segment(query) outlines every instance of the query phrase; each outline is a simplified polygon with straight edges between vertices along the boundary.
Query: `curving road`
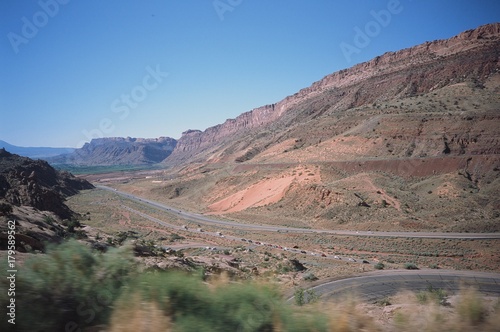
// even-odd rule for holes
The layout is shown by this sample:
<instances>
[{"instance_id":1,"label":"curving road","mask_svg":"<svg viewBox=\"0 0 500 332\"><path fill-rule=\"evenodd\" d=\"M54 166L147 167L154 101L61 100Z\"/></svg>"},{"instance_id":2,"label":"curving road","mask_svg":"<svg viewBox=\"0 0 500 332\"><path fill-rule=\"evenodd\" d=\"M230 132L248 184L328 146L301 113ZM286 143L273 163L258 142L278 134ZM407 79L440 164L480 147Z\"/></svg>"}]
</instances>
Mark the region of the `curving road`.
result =
<instances>
[{"instance_id":1,"label":"curving road","mask_svg":"<svg viewBox=\"0 0 500 332\"><path fill-rule=\"evenodd\" d=\"M367 301L374 301L397 293L403 290L409 290L414 291L427 290L431 287L435 289L444 289L450 293L454 293L464 286L471 286L477 288L482 293L500 296L500 274L494 273L467 271L425 270L412 271L408 270L387 270L370 272L357 277L325 282L310 288L325 301L330 299L349 294L354 294ZM340 231L270 226L270 225L243 224L230 221L224 221L207 217L202 215L176 209L154 201L138 197L134 195L98 184L97 188L110 191L133 201L153 207L166 212L172 213L186 220L207 224L242 229L276 232L301 233L315 233L360 236L391 237L436 238L463 239L500 239L500 233L439 233L417 232L374 232ZM133 209L123 206L128 210L167 227L179 228L179 226L172 225ZM242 240L228 235L227 239ZM286 301L291 302L295 298L291 297ZM327 258L342 259L336 256L331 257ZM210 235L220 236L217 232ZM293 249L289 250L301 252Z\"/></svg>"},{"instance_id":2,"label":"curving road","mask_svg":"<svg viewBox=\"0 0 500 332\"><path fill-rule=\"evenodd\" d=\"M289 227L253 224L244 224L231 221L225 221L208 217L203 215L180 210L168 206L157 202L136 196L126 192L120 191L110 187L100 185L96 185L97 188L110 191L136 202L151 206L165 212L174 214L186 220L201 223L241 229L290 233L317 233L337 235L365 236L382 237L428 238L465 239L500 239L500 233L450 233L428 232L388 232L366 231L330 230L298 228Z\"/></svg>"},{"instance_id":3,"label":"curving road","mask_svg":"<svg viewBox=\"0 0 500 332\"><path fill-rule=\"evenodd\" d=\"M400 270L389 270L366 273L362 276L339 280L325 282L316 286L310 288L315 294L320 296L323 301L326 301L352 294L366 301L376 301L395 294L404 290L419 291L431 289L443 289L452 294L457 292L463 287L474 287L481 293L489 295L500 296L500 274L493 273L466 271L430 270L420 270L416 271ZM294 301L294 297L290 297L287 301L290 302Z\"/></svg>"}]
</instances>

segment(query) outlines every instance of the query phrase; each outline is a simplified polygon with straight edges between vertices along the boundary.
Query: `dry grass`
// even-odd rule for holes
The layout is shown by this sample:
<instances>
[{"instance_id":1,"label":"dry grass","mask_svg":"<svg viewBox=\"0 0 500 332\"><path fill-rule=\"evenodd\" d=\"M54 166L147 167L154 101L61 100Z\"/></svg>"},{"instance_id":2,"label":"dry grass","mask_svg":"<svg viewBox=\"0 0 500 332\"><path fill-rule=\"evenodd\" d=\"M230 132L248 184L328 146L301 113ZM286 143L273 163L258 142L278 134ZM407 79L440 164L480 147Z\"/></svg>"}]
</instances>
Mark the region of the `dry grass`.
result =
<instances>
[{"instance_id":1,"label":"dry grass","mask_svg":"<svg viewBox=\"0 0 500 332\"><path fill-rule=\"evenodd\" d=\"M329 318L329 327L331 332L345 332L368 331L383 331L382 327L376 323L375 319L366 313L360 305L360 302L353 296L349 296L339 302L328 304L322 308L317 309L325 313Z\"/></svg>"},{"instance_id":2,"label":"dry grass","mask_svg":"<svg viewBox=\"0 0 500 332\"><path fill-rule=\"evenodd\" d=\"M171 321L158 306L155 302L147 301L142 300L141 296L135 293L131 298L126 301L122 300L117 303L111 317L109 328L109 332L138 332L161 331L172 331L173 327Z\"/></svg>"},{"instance_id":3,"label":"dry grass","mask_svg":"<svg viewBox=\"0 0 500 332\"><path fill-rule=\"evenodd\" d=\"M439 303L439 301L427 301L422 304L420 295L408 292L399 294L391 299L391 304L384 308L382 312L386 314L383 323L385 331L408 331L437 332L446 331L457 332L480 331L500 331L499 317L500 312L499 299L486 298L474 289L470 288L462 288L457 295L448 297L449 302L444 305ZM428 297L432 297L431 293Z\"/></svg>"}]
</instances>

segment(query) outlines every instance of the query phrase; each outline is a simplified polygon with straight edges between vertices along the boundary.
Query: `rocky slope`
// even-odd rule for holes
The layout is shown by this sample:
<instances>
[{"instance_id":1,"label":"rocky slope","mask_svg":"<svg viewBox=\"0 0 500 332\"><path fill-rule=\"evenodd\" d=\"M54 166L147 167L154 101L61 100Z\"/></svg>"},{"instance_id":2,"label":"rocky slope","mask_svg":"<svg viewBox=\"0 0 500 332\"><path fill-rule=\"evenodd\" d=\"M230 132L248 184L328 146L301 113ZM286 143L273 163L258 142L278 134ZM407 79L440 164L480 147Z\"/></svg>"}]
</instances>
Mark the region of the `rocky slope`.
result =
<instances>
[{"instance_id":1,"label":"rocky slope","mask_svg":"<svg viewBox=\"0 0 500 332\"><path fill-rule=\"evenodd\" d=\"M344 111L355 108L401 98L415 97L453 84L466 83L481 87L490 76L499 71L500 47L500 23L480 26L476 29L464 32L450 39L430 42L396 52L388 52L367 62L334 73L278 103L257 108L204 131L190 130L184 132L173 152L164 162L169 165L177 165L184 162L205 161L216 162L238 158L242 161L248 160L271 146L290 138L301 139L289 135L289 131L302 124L326 116L340 116ZM351 117L333 131L319 133L314 137L316 141L334 136L361 123L355 117ZM443 146L443 137L436 138ZM254 142L262 136L266 139ZM302 141L301 146L311 143ZM310 137L305 141L312 141Z\"/></svg>"},{"instance_id":2,"label":"rocky slope","mask_svg":"<svg viewBox=\"0 0 500 332\"><path fill-rule=\"evenodd\" d=\"M58 172L46 162L41 160L34 160L9 153L4 149L0 149L0 199L6 203L16 206L28 206L43 211L49 211L61 218L66 219L71 217L73 213L64 203L65 197L76 194L80 190L93 188L93 185L86 181L75 177L71 174L67 172Z\"/></svg>"},{"instance_id":3,"label":"rocky slope","mask_svg":"<svg viewBox=\"0 0 500 332\"><path fill-rule=\"evenodd\" d=\"M500 24L496 23L465 32L450 39L431 42L396 52L387 53L372 60L332 74L275 104L256 109L204 131L190 130L184 133L172 154L163 163L174 167L171 177L175 180L153 188L152 195L193 210L213 214L231 214L230 218L296 226L374 230L432 230L480 232L500 230L500 97Z\"/></svg>"},{"instance_id":4,"label":"rocky slope","mask_svg":"<svg viewBox=\"0 0 500 332\"><path fill-rule=\"evenodd\" d=\"M151 139L135 138L125 138L116 137L112 138L103 138L93 139L90 143L86 143L82 148L78 149L71 153L52 158L45 159L53 164L63 164L77 166L98 166L121 165L146 165L158 163L168 157L175 147L177 143L175 139L167 137L163 137Z\"/></svg>"},{"instance_id":5,"label":"rocky slope","mask_svg":"<svg viewBox=\"0 0 500 332\"><path fill-rule=\"evenodd\" d=\"M81 226L77 220L79 216L64 203L67 197L77 194L81 190L95 188L88 181L74 177L71 173L57 171L46 162L41 160L36 160L9 153L4 149L0 149L0 250L6 250L8 237L8 221L15 222L16 248L17 252L30 252L34 250L43 251L46 243L60 242L67 237L85 237L84 232L74 228Z\"/></svg>"}]
</instances>

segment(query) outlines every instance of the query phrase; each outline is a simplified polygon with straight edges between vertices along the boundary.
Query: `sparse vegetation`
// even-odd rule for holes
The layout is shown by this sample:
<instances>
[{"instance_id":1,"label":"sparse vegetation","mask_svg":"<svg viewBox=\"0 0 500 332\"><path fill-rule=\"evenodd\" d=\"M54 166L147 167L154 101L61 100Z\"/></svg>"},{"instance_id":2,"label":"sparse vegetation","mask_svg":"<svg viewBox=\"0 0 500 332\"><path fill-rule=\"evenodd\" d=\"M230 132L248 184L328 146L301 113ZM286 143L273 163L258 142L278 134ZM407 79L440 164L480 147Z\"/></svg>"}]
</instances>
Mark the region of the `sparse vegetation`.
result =
<instances>
[{"instance_id":1,"label":"sparse vegetation","mask_svg":"<svg viewBox=\"0 0 500 332\"><path fill-rule=\"evenodd\" d=\"M303 277L304 280L309 281L314 281L319 279L311 272L306 272Z\"/></svg>"},{"instance_id":2,"label":"sparse vegetation","mask_svg":"<svg viewBox=\"0 0 500 332\"><path fill-rule=\"evenodd\" d=\"M81 225L79 221L75 219L72 219L65 223L66 226L67 224L67 231L70 233L74 233L76 232L75 228L77 228L81 227Z\"/></svg>"},{"instance_id":3,"label":"sparse vegetation","mask_svg":"<svg viewBox=\"0 0 500 332\"><path fill-rule=\"evenodd\" d=\"M295 290L294 295L295 304L299 306L301 306L305 304L304 299L304 292L305 292L303 288L300 287Z\"/></svg>"},{"instance_id":4,"label":"sparse vegetation","mask_svg":"<svg viewBox=\"0 0 500 332\"><path fill-rule=\"evenodd\" d=\"M21 308L17 321L19 330L39 330L62 331L68 328L79 329L104 324L110 326L110 330L122 330L138 331L137 327L147 322L160 330L172 326L178 331L259 331L280 329L286 331L327 331L327 318L325 314L305 311L297 312L291 307L283 305L281 293L271 284L249 283L230 283L221 279L212 281L210 285L204 283L200 274L188 274L174 271L163 273L148 272L139 274L129 246L103 253L94 252L85 246L74 241L70 241L59 246L49 248L47 255L28 261L23 268L17 285L19 292L16 300ZM307 291L308 303L316 300L314 293ZM2 292L6 286L6 282L2 280Z\"/></svg>"},{"instance_id":5,"label":"sparse vegetation","mask_svg":"<svg viewBox=\"0 0 500 332\"><path fill-rule=\"evenodd\" d=\"M169 238L170 243L171 242L175 242L176 241L185 239L186 238L175 233L172 233Z\"/></svg>"},{"instance_id":6,"label":"sparse vegetation","mask_svg":"<svg viewBox=\"0 0 500 332\"><path fill-rule=\"evenodd\" d=\"M419 269L417 265L415 263L409 262L410 263L405 263L404 268L410 270L417 270Z\"/></svg>"},{"instance_id":7,"label":"sparse vegetation","mask_svg":"<svg viewBox=\"0 0 500 332\"><path fill-rule=\"evenodd\" d=\"M158 274L147 274L137 279L133 262L126 252L119 249L112 249L109 253L99 254L75 242L70 242L59 247L50 248L45 260L29 261L23 270L23 279L18 282L26 296L22 300L33 299L33 292L41 292L35 297L45 296L53 289L62 289L55 294L51 294L40 306L35 305L25 306L31 310L23 313L32 317L44 316L46 311L50 311L50 320L40 319L48 329L64 329L63 323L71 323L75 328L103 324L110 324L110 330L121 329L132 329L144 322L140 317L147 320L150 325L164 328L174 326L179 330L191 330L195 324L198 330L232 330L237 326L246 326L244 330L253 331L260 330L265 326L277 326L286 331L327 330L328 321L326 314L295 313L281 304L281 296L272 287L258 284L222 284L211 291L206 290L199 277L176 273ZM318 299L312 290L303 290L304 302L313 303ZM75 306L77 311L80 305L85 314L77 320L72 318L78 314L67 309ZM51 273L46 273L48 267L54 267ZM102 293L104 284L107 292ZM244 317L254 317L250 321ZM68 302L65 298L74 299ZM141 302L141 306L133 305ZM100 309L95 309L94 304ZM111 313L111 307L115 308Z\"/></svg>"},{"instance_id":8,"label":"sparse vegetation","mask_svg":"<svg viewBox=\"0 0 500 332\"><path fill-rule=\"evenodd\" d=\"M439 305L448 305L449 303L447 302L448 296L446 292L442 289L435 289L431 286L430 285L427 291L421 291L417 293L416 292L416 297L419 303L423 304L427 304L430 302L432 302Z\"/></svg>"},{"instance_id":9,"label":"sparse vegetation","mask_svg":"<svg viewBox=\"0 0 500 332\"><path fill-rule=\"evenodd\" d=\"M384 297L384 298L376 302L378 305L383 306L388 306L392 304L390 298L388 297Z\"/></svg>"},{"instance_id":10,"label":"sparse vegetation","mask_svg":"<svg viewBox=\"0 0 500 332\"><path fill-rule=\"evenodd\" d=\"M306 290L301 287L299 287L295 290L294 294L294 298L296 306L303 306L307 304L311 304L316 302L320 299L316 292L312 289L308 289Z\"/></svg>"},{"instance_id":11,"label":"sparse vegetation","mask_svg":"<svg viewBox=\"0 0 500 332\"><path fill-rule=\"evenodd\" d=\"M45 222L49 225L54 225L55 221L56 222L54 218L50 216L45 216L44 218L44 222Z\"/></svg>"},{"instance_id":12,"label":"sparse vegetation","mask_svg":"<svg viewBox=\"0 0 500 332\"><path fill-rule=\"evenodd\" d=\"M135 263L129 247L113 249L103 254L92 251L87 247L73 240L57 246L53 246L49 248L46 255L37 255L26 262L18 276L16 287L16 304L24 310L19 310L15 326L24 331L33 330L35 323L37 329L51 331L63 331L69 323L81 328L107 322L112 309L112 304L118 296L122 288L135 273Z\"/></svg>"}]
</instances>

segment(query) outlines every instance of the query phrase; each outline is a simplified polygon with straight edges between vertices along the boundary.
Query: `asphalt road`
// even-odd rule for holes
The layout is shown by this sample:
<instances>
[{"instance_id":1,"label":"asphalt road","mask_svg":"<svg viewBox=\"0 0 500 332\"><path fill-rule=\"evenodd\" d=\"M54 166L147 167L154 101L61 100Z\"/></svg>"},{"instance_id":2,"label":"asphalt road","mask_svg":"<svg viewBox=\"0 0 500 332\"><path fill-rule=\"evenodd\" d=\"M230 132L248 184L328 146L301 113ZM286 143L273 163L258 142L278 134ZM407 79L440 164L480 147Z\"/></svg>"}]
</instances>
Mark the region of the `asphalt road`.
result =
<instances>
[{"instance_id":1,"label":"asphalt road","mask_svg":"<svg viewBox=\"0 0 500 332\"><path fill-rule=\"evenodd\" d=\"M500 274L469 271L423 270L413 271L406 270L400 271L389 270L366 273L362 276L339 280L325 282L311 288L323 301L349 294L353 294L367 301L375 301L395 294L403 290L418 291L432 289L444 289L450 293L454 293L464 286L472 286L482 293L500 296ZM417 232L373 232L341 231L279 227L266 225L244 224L210 218L205 216L176 209L154 201L138 197L109 187L98 185L97 188L110 191L133 201L154 207L160 210L174 214L186 220L202 223L233 228L275 232L316 233L358 236L395 237L444 238L477 239L500 239L500 233L439 233ZM179 226L171 225L151 216L124 206L127 209L155 222L168 227L179 228ZM241 240L229 235L228 238L235 240ZM293 296L287 300L293 302ZM216 233L210 235L221 236ZM334 259L342 259L335 256ZM287 250L298 251L293 249Z\"/></svg>"},{"instance_id":2,"label":"asphalt road","mask_svg":"<svg viewBox=\"0 0 500 332\"><path fill-rule=\"evenodd\" d=\"M250 224L244 224L231 221L225 221L190 212L179 210L157 202L143 198L109 187L100 185L96 185L97 188L110 191L136 202L151 206L163 211L174 214L183 219L199 223L215 225L239 229L266 231L272 232L295 233L309 234L313 233L317 233L337 235L363 236L384 237L424 238L469 239L500 239L500 233L450 233L428 232L389 232L367 231L331 230L282 227L268 225Z\"/></svg>"},{"instance_id":3,"label":"asphalt road","mask_svg":"<svg viewBox=\"0 0 500 332\"><path fill-rule=\"evenodd\" d=\"M497 296L500 296L500 274L492 273L468 271L428 270L422 271L392 270L367 273L362 276L339 280L326 282L311 288L315 294L320 296L321 300L326 301L352 294L366 301L376 301L395 294L403 290L420 291L432 289L441 289L445 290L450 294L456 293L463 287L475 287L480 293ZM286 301L293 302L295 298L291 297Z\"/></svg>"}]
</instances>

